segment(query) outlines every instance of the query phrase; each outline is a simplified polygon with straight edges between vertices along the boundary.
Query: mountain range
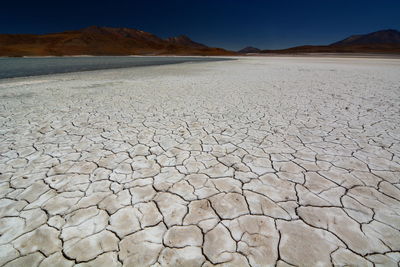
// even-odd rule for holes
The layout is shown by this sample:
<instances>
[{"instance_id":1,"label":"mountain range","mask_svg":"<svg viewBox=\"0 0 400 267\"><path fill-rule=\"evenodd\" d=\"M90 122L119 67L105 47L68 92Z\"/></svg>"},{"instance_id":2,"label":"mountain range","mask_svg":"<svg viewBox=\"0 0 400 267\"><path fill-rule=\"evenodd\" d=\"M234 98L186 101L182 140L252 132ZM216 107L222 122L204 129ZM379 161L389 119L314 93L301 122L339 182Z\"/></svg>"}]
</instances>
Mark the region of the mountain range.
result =
<instances>
[{"instance_id":1,"label":"mountain range","mask_svg":"<svg viewBox=\"0 0 400 267\"><path fill-rule=\"evenodd\" d=\"M388 30L383 30L361 35L353 35L342 40L328 45L319 45L321 46L309 45L299 46L285 49L273 50L260 50L260 52L256 52L257 48L251 47L252 51L248 52L248 48L237 51L240 53L279 53L283 54L302 53L393 53L400 54L400 32L396 30L390 29Z\"/></svg>"},{"instance_id":2,"label":"mountain range","mask_svg":"<svg viewBox=\"0 0 400 267\"><path fill-rule=\"evenodd\" d=\"M163 39L153 34L136 29L90 26L79 30L39 35L29 34L0 34L0 56L38 56L61 55L232 55L236 53L219 48L213 48L193 41L188 37L184 35Z\"/></svg>"},{"instance_id":3,"label":"mountain range","mask_svg":"<svg viewBox=\"0 0 400 267\"><path fill-rule=\"evenodd\" d=\"M215 56L219 55L258 54L264 54L277 53L281 54L304 53L400 53L400 32L396 30L384 30L362 35L354 35L329 45L308 45L276 50L263 50L253 47L247 47L236 52L230 51L220 48L216 48L195 42L185 35L163 39L153 34L136 29L92 26L78 30L39 35L29 34L0 34L0 56L50 56L73 55L206 55Z\"/></svg>"}]
</instances>

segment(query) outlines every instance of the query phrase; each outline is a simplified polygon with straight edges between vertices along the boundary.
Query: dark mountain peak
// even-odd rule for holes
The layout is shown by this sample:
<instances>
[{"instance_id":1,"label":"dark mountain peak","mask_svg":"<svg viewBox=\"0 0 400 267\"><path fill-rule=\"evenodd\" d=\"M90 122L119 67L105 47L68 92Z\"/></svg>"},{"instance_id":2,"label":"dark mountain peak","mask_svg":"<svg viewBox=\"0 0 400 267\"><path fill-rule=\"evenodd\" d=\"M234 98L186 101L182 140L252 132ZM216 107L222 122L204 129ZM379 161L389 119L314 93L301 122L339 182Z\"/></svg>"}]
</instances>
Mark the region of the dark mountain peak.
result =
<instances>
[{"instance_id":1,"label":"dark mountain peak","mask_svg":"<svg viewBox=\"0 0 400 267\"><path fill-rule=\"evenodd\" d=\"M400 31L399 31L395 29L385 29L387 30L382 30L377 32L382 32L393 33L400 34Z\"/></svg>"},{"instance_id":2,"label":"dark mountain peak","mask_svg":"<svg viewBox=\"0 0 400 267\"><path fill-rule=\"evenodd\" d=\"M286 54L309 53L377 53L400 54L400 33L398 30L390 29L386 29L366 34L353 35L347 38L329 45L322 45L316 46L312 45L300 46L285 49L275 50L263 50L262 53L279 53Z\"/></svg>"},{"instance_id":3,"label":"dark mountain peak","mask_svg":"<svg viewBox=\"0 0 400 267\"><path fill-rule=\"evenodd\" d=\"M254 47L248 46L238 51L240 53L259 53L262 51L259 49Z\"/></svg>"},{"instance_id":4,"label":"dark mountain peak","mask_svg":"<svg viewBox=\"0 0 400 267\"><path fill-rule=\"evenodd\" d=\"M167 42L173 45L184 46L195 48L207 48L207 46L203 44L195 42L185 35L180 35L176 37L171 37L166 39Z\"/></svg>"},{"instance_id":5,"label":"dark mountain peak","mask_svg":"<svg viewBox=\"0 0 400 267\"><path fill-rule=\"evenodd\" d=\"M331 46L354 45L361 45L384 44L400 44L400 32L396 30L392 29L388 29L386 30L382 30L366 34L357 35L353 35L338 42L331 44Z\"/></svg>"}]
</instances>

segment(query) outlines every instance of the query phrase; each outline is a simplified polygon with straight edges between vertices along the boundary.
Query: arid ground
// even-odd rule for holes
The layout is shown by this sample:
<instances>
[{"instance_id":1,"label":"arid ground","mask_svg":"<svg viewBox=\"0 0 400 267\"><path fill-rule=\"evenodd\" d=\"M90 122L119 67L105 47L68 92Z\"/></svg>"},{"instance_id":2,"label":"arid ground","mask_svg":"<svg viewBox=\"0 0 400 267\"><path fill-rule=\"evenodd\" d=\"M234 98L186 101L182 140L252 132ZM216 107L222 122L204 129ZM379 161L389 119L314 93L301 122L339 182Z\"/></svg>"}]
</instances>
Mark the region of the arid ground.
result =
<instances>
[{"instance_id":1,"label":"arid ground","mask_svg":"<svg viewBox=\"0 0 400 267\"><path fill-rule=\"evenodd\" d=\"M400 59L356 58L251 57L228 61L95 71L4 80L0 81L0 266L214 266L287 266L374 265L399 266L400 252Z\"/></svg>"}]
</instances>

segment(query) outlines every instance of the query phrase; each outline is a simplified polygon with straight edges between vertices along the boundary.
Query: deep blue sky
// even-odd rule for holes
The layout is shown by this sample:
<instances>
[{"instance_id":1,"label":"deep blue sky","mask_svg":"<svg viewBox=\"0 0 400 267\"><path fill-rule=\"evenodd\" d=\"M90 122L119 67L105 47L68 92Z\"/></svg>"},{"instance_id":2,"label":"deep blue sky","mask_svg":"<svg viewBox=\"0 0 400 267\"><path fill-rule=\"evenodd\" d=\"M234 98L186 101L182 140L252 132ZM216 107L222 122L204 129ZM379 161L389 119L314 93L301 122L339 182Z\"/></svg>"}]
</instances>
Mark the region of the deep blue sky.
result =
<instances>
[{"instance_id":1,"label":"deep blue sky","mask_svg":"<svg viewBox=\"0 0 400 267\"><path fill-rule=\"evenodd\" d=\"M400 0L330 0L290 1L284 0L272 1L250 0L203 0L199 1L179 0L104 1L96 0L44 1L36 0L24 1L12 0L2 2L0 9L0 33L45 33L76 29L92 25L135 28L150 32L162 37L167 37L185 34L194 40L212 46L222 47L235 50L249 45L265 49L283 48L306 44L328 44L344 38L350 35L370 32L390 28L400 30Z\"/></svg>"}]
</instances>

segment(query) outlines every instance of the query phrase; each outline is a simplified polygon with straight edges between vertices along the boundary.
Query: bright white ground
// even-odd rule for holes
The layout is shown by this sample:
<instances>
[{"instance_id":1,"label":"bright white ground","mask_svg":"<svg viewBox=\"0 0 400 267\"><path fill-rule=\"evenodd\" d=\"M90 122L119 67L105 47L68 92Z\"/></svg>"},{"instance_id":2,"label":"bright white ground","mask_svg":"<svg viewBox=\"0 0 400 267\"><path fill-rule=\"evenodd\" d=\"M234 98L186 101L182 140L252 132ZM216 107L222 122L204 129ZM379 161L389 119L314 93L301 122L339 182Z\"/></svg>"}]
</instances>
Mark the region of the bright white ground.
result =
<instances>
[{"instance_id":1,"label":"bright white ground","mask_svg":"<svg viewBox=\"0 0 400 267\"><path fill-rule=\"evenodd\" d=\"M279 265L322 266L350 264L364 266L379 264L398 266L400 254L400 60L357 58L243 58L233 61L174 65L77 73L0 81L0 265L11 266L142 266L208 266L221 263L225 266L252 266Z\"/></svg>"}]
</instances>

